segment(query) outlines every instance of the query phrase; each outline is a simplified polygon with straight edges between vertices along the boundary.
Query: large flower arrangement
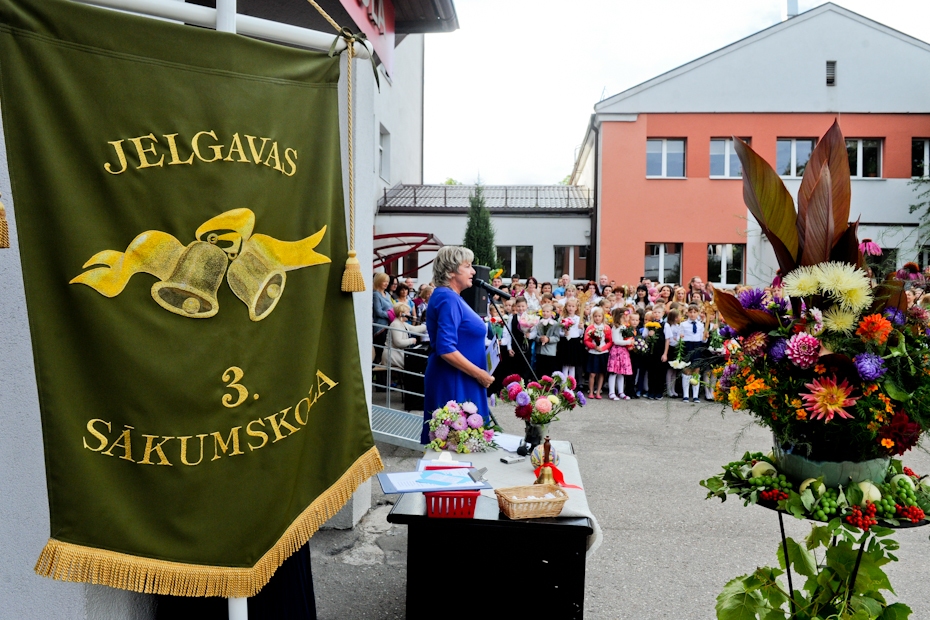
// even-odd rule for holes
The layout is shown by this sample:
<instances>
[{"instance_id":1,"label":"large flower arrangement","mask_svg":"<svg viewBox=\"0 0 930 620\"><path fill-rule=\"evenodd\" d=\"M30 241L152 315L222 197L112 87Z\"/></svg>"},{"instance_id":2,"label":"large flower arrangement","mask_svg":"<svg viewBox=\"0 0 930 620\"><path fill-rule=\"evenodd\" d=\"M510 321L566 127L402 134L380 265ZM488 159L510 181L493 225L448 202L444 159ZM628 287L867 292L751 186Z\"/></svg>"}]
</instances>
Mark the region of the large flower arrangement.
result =
<instances>
[{"instance_id":1,"label":"large flower arrangement","mask_svg":"<svg viewBox=\"0 0 930 620\"><path fill-rule=\"evenodd\" d=\"M547 424L558 420L558 414L586 405L586 399L581 391L575 391L577 387L575 378L558 371L551 376L545 374L538 382L534 381L527 383L517 374L506 377L503 382L504 386L499 395L502 401L515 404L515 416L533 424Z\"/></svg>"},{"instance_id":2,"label":"large flower arrangement","mask_svg":"<svg viewBox=\"0 0 930 620\"><path fill-rule=\"evenodd\" d=\"M776 173L745 145L740 145L747 175L747 203L774 247L784 276L782 297L771 298L759 289L744 290L737 296L717 292L715 301L737 343L725 343L729 355L714 392L717 400L737 410L749 410L760 424L770 428L779 442L816 461L857 461L902 454L914 446L930 424L930 344L927 312L918 306L908 309L903 287L909 274L893 273L880 286L872 287L855 234L857 223L847 224L849 208L849 178L843 138L835 123L816 149L800 186L797 214L783 183L771 184ZM770 182L767 196L758 187Z\"/></svg>"},{"instance_id":3,"label":"large flower arrangement","mask_svg":"<svg viewBox=\"0 0 930 620\"><path fill-rule=\"evenodd\" d=\"M444 406L433 411L429 426L430 430L429 437L431 441L426 447L435 451L447 450L462 453L475 453L489 451L498 447L494 440L495 428L486 425L475 404L471 402L458 403L450 400Z\"/></svg>"}]
</instances>

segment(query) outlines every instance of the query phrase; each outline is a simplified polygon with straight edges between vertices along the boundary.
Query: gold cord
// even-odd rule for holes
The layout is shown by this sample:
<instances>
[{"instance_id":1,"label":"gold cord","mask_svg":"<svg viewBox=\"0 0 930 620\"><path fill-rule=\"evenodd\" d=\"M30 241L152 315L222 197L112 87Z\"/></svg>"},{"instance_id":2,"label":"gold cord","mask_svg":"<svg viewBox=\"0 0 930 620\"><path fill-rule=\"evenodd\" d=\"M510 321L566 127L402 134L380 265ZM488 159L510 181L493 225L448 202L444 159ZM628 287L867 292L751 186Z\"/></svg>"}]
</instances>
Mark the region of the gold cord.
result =
<instances>
[{"instance_id":1,"label":"gold cord","mask_svg":"<svg viewBox=\"0 0 930 620\"><path fill-rule=\"evenodd\" d=\"M353 62L355 55L354 46L358 38L349 31L339 26L322 8L315 0L307 0L347 42L347 66L346 70L347 86L347 123L348 127L347 140L349 187L349 249L340 289L344 292L360 292L366 290L355 248L355 210L353 136L353 119L354 115L353 102Z\"/></svg>"}]
</instances>

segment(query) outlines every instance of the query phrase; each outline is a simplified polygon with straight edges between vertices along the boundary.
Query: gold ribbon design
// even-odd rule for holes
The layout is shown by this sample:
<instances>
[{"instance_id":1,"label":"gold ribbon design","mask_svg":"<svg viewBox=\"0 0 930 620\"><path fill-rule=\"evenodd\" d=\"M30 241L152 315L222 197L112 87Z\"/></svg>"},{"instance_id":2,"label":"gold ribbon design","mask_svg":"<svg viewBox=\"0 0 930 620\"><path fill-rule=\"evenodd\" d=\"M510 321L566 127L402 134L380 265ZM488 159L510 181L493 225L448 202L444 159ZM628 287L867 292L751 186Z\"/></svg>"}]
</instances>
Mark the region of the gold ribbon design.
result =
<instances>
[{"instance_id":1,"label":"gold ribbon design","mask_svg":"<svg viewBox=\"0 0 930 620\"><path fill-rule=\"evenodd\" d=\"M259 321L267 317L278 303L285 287L287 271L331 262L329 258L315 251L325 234L326 227L302 240L291 242L279 240L263 234L252 235L256 217L250 209L241 208L225 212L203 223L195 232L196 241L185 246L170 234L159 231L147 231L135 237L124 252L104 250L91 257L82 267L98 266L76 276L69 283L87 285L106 297L113 297L121 293L132 276L139 272L149 273L159 279L150 289L154 300L166 310L187 318L209 318L218 312L219 306L216 294L224 275L232 291L247 306L251 321Z\"/></svg>"}]
</instances>

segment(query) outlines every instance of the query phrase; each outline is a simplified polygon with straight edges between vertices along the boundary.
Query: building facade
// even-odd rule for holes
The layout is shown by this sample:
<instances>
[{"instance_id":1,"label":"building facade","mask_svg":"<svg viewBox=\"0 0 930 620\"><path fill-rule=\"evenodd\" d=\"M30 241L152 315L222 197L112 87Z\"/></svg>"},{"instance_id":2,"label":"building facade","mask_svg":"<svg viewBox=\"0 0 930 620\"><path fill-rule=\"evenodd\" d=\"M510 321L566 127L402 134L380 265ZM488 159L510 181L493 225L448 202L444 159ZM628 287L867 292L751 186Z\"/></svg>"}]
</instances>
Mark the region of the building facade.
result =
<instances>
[{"instance_id":1,"label":"building facade","mask_svg":"<svg viewBox=\"0 0 930 620\"><path fill-rule=\"evenodd\" d=\"M927 175L930 146L930 83L912 78L930 68L930 45L833 4L824 4L598 103L573 172L571 183L595 189L598 270L621 282L634 282L644 275L658 282L687 283L694 275L719 285L769 285L777 266L773 251L744 206L740 164L733 147L733 138L744 139L779 172L789 192L796 197L805 165L818 138L838 119L847 141L852 182L851 220L860 220L860 238L871 237L885 250L885 268L911 260L927 261L917 238L918 214L910 213L909 205L917 201L911 178Z\"/></svg>"},{"instance_id":2,"label":"building facade","mask_svg":"<svg viewBox=\"0 0 930 620\"><path fill-rule=\"evenodd\" d=\"M566 185L524 186L490 186L483 186L483 194L492 219L498 256L507 278L516 273L523 278L534 276L541 282L554 282L563 274L569 274L575 281L590 278L589 247L592 227L593 195L588 188ZM391 235L402 238L404 233L430 233L443 245L460 245L464 240L470 196L474 195L476 187L472 185L399 185L384 191L379 201L374 230L376 237ZM412 252L380 266L389 273L411 277L419 283L429 283L432 278L432 260L436 251Z\"/></svg>"}]
</instances>

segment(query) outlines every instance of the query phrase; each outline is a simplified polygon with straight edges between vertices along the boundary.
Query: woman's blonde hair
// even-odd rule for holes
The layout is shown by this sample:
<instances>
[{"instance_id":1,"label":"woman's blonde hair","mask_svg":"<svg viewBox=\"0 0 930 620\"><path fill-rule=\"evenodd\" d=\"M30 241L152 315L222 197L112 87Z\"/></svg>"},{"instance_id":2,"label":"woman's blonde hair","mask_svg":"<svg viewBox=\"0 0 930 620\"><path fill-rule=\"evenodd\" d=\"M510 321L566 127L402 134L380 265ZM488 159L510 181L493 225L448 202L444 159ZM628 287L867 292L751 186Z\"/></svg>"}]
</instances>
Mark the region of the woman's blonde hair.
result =
<instances>
[{"instance_id":1,"label":"woman's blonde hair","mask_svg":"<svg viewBox=\"0 0 930 620\"><path fill-rule=\"evenodd\" d=\"M393 310L396 318L398 318L402 315L410 315L410 309L408 304L402 302L398 302L393 305Z\"/></svg>"},{"instance_id":2,"label":"woman's blonde hair","mask_svg":"<svg viewBox=\"0 0 930 620\"><path fill-rule=\"evenodd\" d=\"M379 272L374 274L373 279L373 288L380 288L381 284L390 280L390 276L384 272Z\"/></svg>"},{"instance_id":3,"label":"woman's blonde hair","mask_svg":"<svg viewBox=\"0 0 930 620\"><path fill-rule=\"evenodd\" d=\"M474 254L470 249L460 246L444 246L438 250L433 266L433 281L436 286L447 286L450 280L449 275L456 272L461 265L466 262L472 262L474 259Z\"/></svg>"}]
</instances>

